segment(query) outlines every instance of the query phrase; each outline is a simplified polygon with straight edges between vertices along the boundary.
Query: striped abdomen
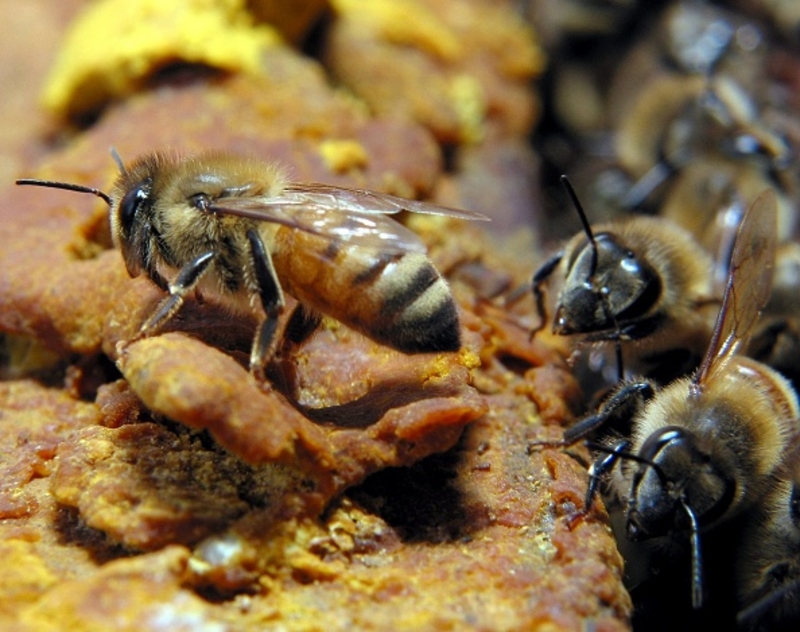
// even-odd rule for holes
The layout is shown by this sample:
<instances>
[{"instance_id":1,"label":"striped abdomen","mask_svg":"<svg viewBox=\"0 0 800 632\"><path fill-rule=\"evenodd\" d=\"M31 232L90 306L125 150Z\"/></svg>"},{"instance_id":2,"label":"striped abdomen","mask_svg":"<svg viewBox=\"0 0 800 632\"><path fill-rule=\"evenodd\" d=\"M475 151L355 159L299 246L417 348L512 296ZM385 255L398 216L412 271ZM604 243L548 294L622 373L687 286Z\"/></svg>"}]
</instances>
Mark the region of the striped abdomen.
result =
<instances>
[{"instance_id":1,"label":"striped abdomen","mask_svg":"<svg viewBox=\"0 0 800 632\"><path fill-rule=\"evenodd\" d=\"M375 249L332 240L282 227L275 237L272 255L276 272L284 290L307 306L331 317L383 344L407 353L454 351L460 349L460 332L456 306L447 284L423 253L383 253Z\"/></svg>"}]
</instances>

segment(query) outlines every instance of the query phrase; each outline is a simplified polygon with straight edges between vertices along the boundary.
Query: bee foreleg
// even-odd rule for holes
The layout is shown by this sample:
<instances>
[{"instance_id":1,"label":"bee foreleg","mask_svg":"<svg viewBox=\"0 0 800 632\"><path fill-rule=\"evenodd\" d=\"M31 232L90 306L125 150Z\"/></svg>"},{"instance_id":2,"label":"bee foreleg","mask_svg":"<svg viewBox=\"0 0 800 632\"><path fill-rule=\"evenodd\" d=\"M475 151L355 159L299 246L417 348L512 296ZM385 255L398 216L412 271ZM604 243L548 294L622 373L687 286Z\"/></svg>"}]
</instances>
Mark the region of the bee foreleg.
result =
<instances>
[{"instance_id":1,"label":"bee foreleg","mask_svg":"<svg viewBox=\"0 0 800 632\"><path fill-rule=\"evenodd\" d=\"M643 380L625 384L618 389L602 406L596 413L584 417L565 430L561 440L532 441L528 446L529 453L533 448L538 446L550 448L572 446L596 430L608 424L611 420L623 418L624 413L631 412L630 406L641 406L643 401L645 401L654 395L655 391L653 383Z\"/></svg>"},{"instance_id":2,"label":"bee foreleg","mask_svg":"<svg viewBox=\"0 0 800 632\"><path fill-rule=\"evenodd\" d=\"M676 167L672 166L663 156L655 165L632 185L629 190L623 197L621 201L622 207L626 209L634 209L641 208L647 198L665 181L676 172Z\"/></svg>"},{"instance_id":3,"label":"bee foreleg","mask_svg":"<svg viewBox=\"0 0 800 632\"><path fill-rule=\"evenodd\" d=\"M251 229L246 232L250 244L252 261L258 292L265 314L265 319L260 326L253 342L250 360L250 370L259 382L265 382L264 365L274 352L274 340L279 317L285 305L284 297L269 254L257 230Z\"/></svg>"},{"instance_id":4,"label":"bee foreleg","mask_svg":"<svg viewBox=\"0 0 800 632\"><path fill-rule=\"evenodd\" d=\"M570 445L578 441L597 429L608 423L609 420L617 418L630 409L627 407L633 403L640 405L642 401L651 398L655 391L653 385L647 381L638 381L626 384L617 390L603 405L597 413L584 418L565 430L563 440L565 444Z\"/></svg>"},{"instance_id":5,"label":"bee foreleg","mask_svg":"<svg viewBox=\"0 0 800 632\"><path fill-rule=\"evenodd\" d=\"M168 285L169 296L164 299L140 328L139 337L145 337L157 331L176 314L182 305L187 294L192 291L208 268L214 257L214 252L206 252L191 261L181 269L175 280Z\"/></svg>"},{"instance_id":6,"label":"bee foreleg","mask_svg":"<svg viewBox=\"0 0 800 632\"><path fill-rule=\"evenodd\" d=\"M608 474L616 464L619 459L627 456L627 450L630 445L630 441L626 439L620 441L609 448L603 448L608 451L599 457L590 465L588 472L589 479L583 509L570 520L571 525L580 518L588 514L593 504L598 491L598 487L604 476Z\"/></svg>"},{"instance_id":7,"label":"bee foreleg","mask_svg":"<svg viewBox=\"0 0 800 632\"><path fill-rule=\"evenodd\" d=\"M546 261L536 272L532 279L532 290L539 319L539 324L531 331L529 339L532 341L536 334L545 327L547 320L547 316L544 301L544 295L542 287L552 274L560 263L563 257L563 252L559 252Z\"/></svg>"}]
</instances>

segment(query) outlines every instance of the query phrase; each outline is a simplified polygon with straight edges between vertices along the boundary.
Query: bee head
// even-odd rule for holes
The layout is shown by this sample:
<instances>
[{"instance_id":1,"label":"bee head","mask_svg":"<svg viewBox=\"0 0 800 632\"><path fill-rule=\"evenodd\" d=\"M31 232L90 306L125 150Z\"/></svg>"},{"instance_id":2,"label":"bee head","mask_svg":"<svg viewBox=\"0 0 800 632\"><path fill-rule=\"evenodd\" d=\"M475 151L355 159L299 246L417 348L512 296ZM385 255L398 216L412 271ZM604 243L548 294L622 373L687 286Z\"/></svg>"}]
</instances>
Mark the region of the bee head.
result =
<instances>
[{"instance_id":1,"label":"bee head","mask_svg":"<svg viewBox=\"0 0 800 632\"><path fill-rule=\"evenodd\" d=\"M608 233L601 233L596 236L594 243L589 242L579 250L571 263L557 306L554 322L554 332L563 335L617 329L620 325L644 318L657 302L661 294L661 280L652 267L618 242L614 236Z\"/></svg>"},{"instance_id":2,"label":"bee head","mask_svg":"<svg viewBox=\"0 0 800 632\"><path fill-rule=\"evenodd\" d=\"M152 153L139 158L126 167L117 159L120 169L120 173L112 189L110 219L112 238L115 245L122 254L129 274L134 277L151 268L152 250L152 237L157 235L157 228L154 224L154 209L158 194L157 187L163 172L171 169L174 159L163 153Z\"/></svg>"},{"instance_id":3,"label":"bee head","mask_svg":"<svg viewBox=\"0 0 800 632\"><path fill-rule=\"evenodd\" d=\"M110 222L112 237L115 246L122 252L130 276L136 276L146 269L146 259L145 238L150 233L150 218L154 200L153 189L154 175L169 158L159 154L147 156L135 162L129 169L124 166L117 153L112 148L112 155L120 169L120 174L110 194L105 193L99 189L76 184L45 180L31 179L17 179L16 185L30 185L61 189L92 194L104 200L110 209Z\"/></svg>"},{"instance_id":4,"label":"bee head","mask_svg":"<svg viewBox=\"0 0 800 632\"><path fill-rule=\"evenodd\" d=\"M153 204L151 195L152 181L145 179L126 189L124 193L114 201L111 208L110 219L113 242L122 254L130 276L136 276L142 272L141 254L141 225Z\"/></svg>"},{"instance_id":5,"label":"bee head","mask_svg":"<svg viewBox=\"0 0 800 632\"><path fill-rule=\"evenodd\" d=\"M628 537L634 541L667 534L677 529L688 529L689 525L683 522L686 518L683 507L690 506L701 524L709 524L725 513L733 500L736 489L736 483L712 462L707 452L700 447L694 435L682 427L669 426L660 429L648 437L642 445L638 456L639 466L633 477L629 506L627 524Z\"/></svg>"}]
</instances>

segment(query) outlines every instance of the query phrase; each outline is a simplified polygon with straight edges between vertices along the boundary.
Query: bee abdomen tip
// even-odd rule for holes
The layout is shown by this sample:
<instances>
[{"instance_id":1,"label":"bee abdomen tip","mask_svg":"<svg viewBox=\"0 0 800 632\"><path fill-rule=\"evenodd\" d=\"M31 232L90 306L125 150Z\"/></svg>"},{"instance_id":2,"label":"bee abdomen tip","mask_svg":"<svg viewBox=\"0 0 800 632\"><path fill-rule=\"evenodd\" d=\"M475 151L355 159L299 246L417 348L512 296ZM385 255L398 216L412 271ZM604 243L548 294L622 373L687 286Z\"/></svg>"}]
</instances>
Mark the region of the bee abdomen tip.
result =
<instances>
[{"instance_id":1,"label":"bee abdomen tip","mask_svg":"<svg viewBox=\"0 0 800 632\"><path fill-rule=\"evenodd\" d=\"M407 353L443 352L458 351L461 347L461 334L457 310L454 302L450 296L425 318L402 322L392 340L392 346Z\"/></svg>"}]
</instances>

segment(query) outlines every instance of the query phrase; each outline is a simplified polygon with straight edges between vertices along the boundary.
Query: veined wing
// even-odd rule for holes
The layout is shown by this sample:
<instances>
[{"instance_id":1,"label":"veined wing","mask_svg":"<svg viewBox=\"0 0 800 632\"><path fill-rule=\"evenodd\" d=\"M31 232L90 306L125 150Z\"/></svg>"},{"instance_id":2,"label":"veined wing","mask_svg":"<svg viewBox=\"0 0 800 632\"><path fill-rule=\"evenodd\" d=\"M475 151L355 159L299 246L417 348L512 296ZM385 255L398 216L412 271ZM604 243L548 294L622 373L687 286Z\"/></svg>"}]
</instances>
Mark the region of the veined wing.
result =
<instances>
[{"instance_id":1,"label":"veined wing","mask_svg":"<svg viewBox=\"0 0 800 632\"><path fill-rule=\"evenodd\" d=\"M233 215L259 221L271 222L359 246L380 249L388 253L426 252L425 246L414 232L387 216L402 211L440 215L473 220L488 220L485 216L475 213L402 198L377 192L318 184L290 184L278 195L270 197L256 196L231 197L214 200L207 210L217 213Z\"/></svg>"},{"instance_id":2,"label":"veined wing","mask_svg":"<svg viewBox=\"0 0 800 632\"><path fill-rule=\"evenodd\" d=\"M281 198L232 197L217 200L208 207L208 211L224 215L232 215L257 221L273 223L355 246L380 250L386 253L426 252L426 247L417 234L386 215L351 211L337 212L319 205L285 204Z\"/></svg>"},{"instance_id":3,"label":"veined wing","mask_svg":"<svg viewBox=\"0 0 800 632\"><path fill-rule=\"evenodd\" d=\"M467 220L488 221L488 217L476 212L437 205L432 203L408 199L380 192L315 183L301 184L288 184L280 196L301 205L319 205L334 211L367 213L392 214L404 211L425 214L438 215Z\"/></svg>"},{"instance_id":4,"label":"veined wing","mask_svg":"<svg viewBox=\"0 0 800 632\"><path fill-rule=\"evenodd\" d=\"M692 382L700 388L717 374L737 352L739 348L747 344L761 311L770 296L777 238L777 202L774 192L765 189L756 199L745 214L739 227L733 249L726 287L711 342L699 369Z\"/></svg>"}]
</instances>

